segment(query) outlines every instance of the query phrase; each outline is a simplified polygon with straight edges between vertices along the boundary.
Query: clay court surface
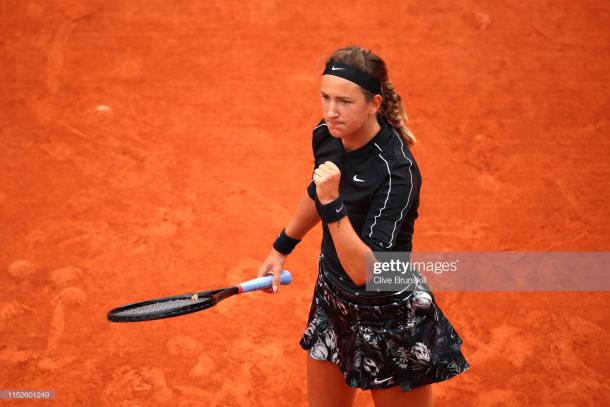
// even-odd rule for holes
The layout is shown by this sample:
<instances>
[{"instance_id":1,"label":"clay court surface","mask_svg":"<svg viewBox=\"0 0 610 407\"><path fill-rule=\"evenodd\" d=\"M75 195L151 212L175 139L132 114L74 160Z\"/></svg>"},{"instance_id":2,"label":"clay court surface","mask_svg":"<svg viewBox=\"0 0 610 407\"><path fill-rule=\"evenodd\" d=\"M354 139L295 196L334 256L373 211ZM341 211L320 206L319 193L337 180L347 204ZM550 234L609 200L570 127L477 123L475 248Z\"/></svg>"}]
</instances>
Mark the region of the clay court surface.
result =
<instances>
[{"instance_id":1,"label":"clay court surface","mask_svg":"<svg viewBox=\"0 0 610 407\"><path fill-rule=\"evenodd\" d=\"M211 310L176 318L138 324L115 324L105 321L108 309L137 300L224 286L254 277L278 232L285 225L309 183L312 169L311 130L321 117L319 78L325 57L337 48L353 43L371 48L387 61L394 84L403 99L418 144L412 149L423 175L420 216L415 225L414 251L609 251L610 163L610 4L606 1L450 2L263 1L253 2L8 1L0 3L0 389L54 390L54 401L0 400L0 405L121 406L306 406L305 352L297 345L305 327L316 273L321 231L319 225L306 237L286 263L295 280L274 296L258 292L230 299ZM438 406L606 406L610 392L608 342L610 295L606 292L537 292L436 292L437 302L464 340L463 353L472 366L468 372L433 387ZM356 406L372 406L369 393L358 392Z\"/></svg>"}]
</instances>

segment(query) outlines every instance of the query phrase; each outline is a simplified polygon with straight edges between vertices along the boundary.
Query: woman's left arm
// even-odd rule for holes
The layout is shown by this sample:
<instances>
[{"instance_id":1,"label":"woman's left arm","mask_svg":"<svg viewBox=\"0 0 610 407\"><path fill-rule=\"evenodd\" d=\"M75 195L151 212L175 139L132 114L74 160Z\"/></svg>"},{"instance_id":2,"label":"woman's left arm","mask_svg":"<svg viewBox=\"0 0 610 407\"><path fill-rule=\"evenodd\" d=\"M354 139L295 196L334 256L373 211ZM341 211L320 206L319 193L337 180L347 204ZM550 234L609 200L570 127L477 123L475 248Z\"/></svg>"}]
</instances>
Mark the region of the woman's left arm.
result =
<instances>
[{"instance_id":1,"label":"woman's left arm","mask_svg":"<svg viewBox=\"0 0 610 407\"><path fill-rule=\"evenodd\" d=\"M412 167L412 162L404 160L398 163L393 163L393 172L387 176L387 184L382 185L374 195L362 232L359 236L353 228L350 221L346 217L327 224L332 236L333 242L340 261L344 269L356 285L365 285L367 280L367 265L376 260L372 251L385 251L390 250L395 246L397 234L405 215L419 193L420 182ZM314 173L314 181L316 185L316 193L321 204L330 203L339 197L339 183L341 174L339 168L331 162L326 162L318 167Z\"/></svg>"},{"instance_id":2,"label":"woman's left arm","mask_svg":"<svg viewBox=\"0 0 610 407\"><path fill-rule=\"evenodd\" d=\"M343 268L356 285L365 285L367 280L366 266L370 260L375 260L372 251L360 238L356 233L347 217L343 217L337 221L327 224L331 234L334 245Z\"/></svg>"}]
</instances>

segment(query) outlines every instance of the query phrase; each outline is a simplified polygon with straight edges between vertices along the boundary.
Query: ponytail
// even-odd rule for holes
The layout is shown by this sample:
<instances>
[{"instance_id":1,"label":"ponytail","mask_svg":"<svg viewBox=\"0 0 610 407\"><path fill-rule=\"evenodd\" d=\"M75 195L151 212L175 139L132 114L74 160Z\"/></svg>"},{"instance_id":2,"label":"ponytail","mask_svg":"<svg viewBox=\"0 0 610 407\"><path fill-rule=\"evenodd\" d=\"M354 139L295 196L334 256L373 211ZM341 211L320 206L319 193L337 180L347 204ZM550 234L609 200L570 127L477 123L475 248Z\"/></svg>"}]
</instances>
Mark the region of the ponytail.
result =
<instances>
[{"instance_id":1,"label":"ponytail","mask_svg":"<svg viewBox=\"0 0 610 407\"><path fill-rule=\"evenodd\" d=\"M388 79L382 84L383 90L383 98L379 113L384 116L392 128L398 131L408 145L411 146L415 144L416 140L414 134L405 126L408 120L400 95L395 90L392 84Z\"/></svg>"}]
</instances>

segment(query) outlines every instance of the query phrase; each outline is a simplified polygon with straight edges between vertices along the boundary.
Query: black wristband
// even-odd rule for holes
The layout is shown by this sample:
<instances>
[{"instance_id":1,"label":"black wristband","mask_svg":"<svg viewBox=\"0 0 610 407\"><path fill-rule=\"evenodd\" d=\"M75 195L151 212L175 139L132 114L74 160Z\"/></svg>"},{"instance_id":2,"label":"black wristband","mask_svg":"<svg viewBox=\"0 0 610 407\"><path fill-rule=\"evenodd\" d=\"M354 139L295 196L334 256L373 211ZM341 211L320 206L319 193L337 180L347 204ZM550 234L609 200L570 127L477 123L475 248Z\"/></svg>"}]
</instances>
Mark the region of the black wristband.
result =
<instances>
[{"instance_id":1,"label":"black wristband","mask_svg":"<svg viewBox=\"0 0 610 407\"><path fill-rule=\"evenodd\" d=\"M276 239L273 245L273 248L282 254L287 255L291 253L296 246L300 241L299 239L294 239L285 234L285 229L282 230Z\"/></svg>"},{"instance_id":2,"label":"black wristband","mask_svg":"<svg viewBox=\"0 0 610 407\"><path fill-rule=\"evenodd\" d=\"M328 224L339 220L347 215L347 211L345 207L344 203L340 197L331 202L327 204L320 204L319 209L319 214L322 220Z\"/></svg>"}]
</instances>

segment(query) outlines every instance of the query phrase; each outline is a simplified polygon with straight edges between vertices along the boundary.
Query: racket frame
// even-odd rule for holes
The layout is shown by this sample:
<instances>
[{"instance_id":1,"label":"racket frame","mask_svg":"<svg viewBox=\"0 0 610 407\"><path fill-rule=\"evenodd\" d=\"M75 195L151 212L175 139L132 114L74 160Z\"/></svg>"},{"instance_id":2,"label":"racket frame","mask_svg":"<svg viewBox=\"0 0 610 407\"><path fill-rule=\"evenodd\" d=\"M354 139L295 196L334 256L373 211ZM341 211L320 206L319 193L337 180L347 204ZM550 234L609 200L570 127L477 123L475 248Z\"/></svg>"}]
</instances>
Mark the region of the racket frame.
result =
<instances>
[{"instance_id":1,"label":"racket frame","mask_svg":"<svg viewBox=\"0 0 610 407\"><path fill-rule=\"evenodd\" d=\"M236 286L212 290L183 294L174 296L157 298L145 301L136 302L112 309L107 313L107 320L114 322L132 322L145 321L168 318L200 311L214 306L219 302L231 296L239 293L239 288ZM191 305L186 305L171 311L161 311L151 312L135 315L120 315L120 313L126 311L145 306L160 303L176 300L188 299L192 299L194 295L201 298L203 297L210 297L204 301L194 303Z\"/></svg>"}]
</instances>

